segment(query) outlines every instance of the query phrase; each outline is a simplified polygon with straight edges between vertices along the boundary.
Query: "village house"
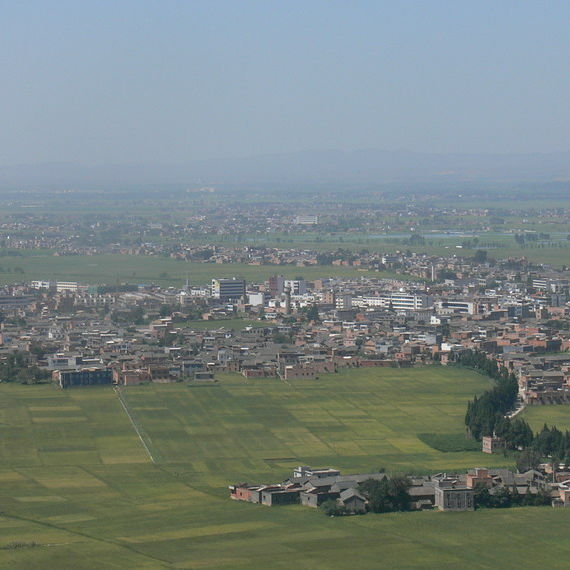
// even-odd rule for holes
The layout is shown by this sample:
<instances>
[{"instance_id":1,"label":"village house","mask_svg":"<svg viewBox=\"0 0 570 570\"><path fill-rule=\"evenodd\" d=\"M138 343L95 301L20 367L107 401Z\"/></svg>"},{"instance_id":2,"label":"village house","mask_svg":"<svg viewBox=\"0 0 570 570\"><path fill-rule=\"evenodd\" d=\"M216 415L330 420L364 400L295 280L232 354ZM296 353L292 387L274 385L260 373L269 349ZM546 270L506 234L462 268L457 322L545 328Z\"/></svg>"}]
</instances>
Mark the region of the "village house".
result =
<instances>
[{"instance_id":1,"label":"village house","mask_svg":"<svg viewBox=\"0 0 570 570\"><path fill-rule=\"evenodd\" d=\"M491 454L501 452L506 449L506 443L504 439L500 437L496 436L482 436L482 452L484 453Z\"/></svg>"},{"instance_id":2,"label":"village house","mask_svg":"<svg viewBox=\"0 0 570 570\"><path fill-rule=\"evenodd\" d=\"M457 511L474 510L475 506L474 501L474 493L473 489L462 483L457 479L453 477L444 476L436 480L435 491L435 507L440 510L445 511Z\"/></svg>"}]
</instances>

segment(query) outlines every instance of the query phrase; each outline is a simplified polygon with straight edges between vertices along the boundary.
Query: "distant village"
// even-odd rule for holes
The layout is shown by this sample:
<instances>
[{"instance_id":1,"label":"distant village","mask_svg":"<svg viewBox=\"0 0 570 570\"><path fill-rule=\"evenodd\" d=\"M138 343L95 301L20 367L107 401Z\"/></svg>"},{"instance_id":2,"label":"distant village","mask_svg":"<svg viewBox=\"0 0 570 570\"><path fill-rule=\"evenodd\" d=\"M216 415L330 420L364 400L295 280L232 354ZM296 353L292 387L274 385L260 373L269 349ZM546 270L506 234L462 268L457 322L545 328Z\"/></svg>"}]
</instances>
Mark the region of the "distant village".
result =
<instances>
[{"instance_id":1,"label":"distant village","mask_svg":"<svg viewBox=\"0 0 570 570\"><path fill-rule=\"evenodd\" d=\"M470 511L482 506L503 508L519 504L534 505L551 505L555 507L570 507L570 470L563 469L553 474L552 465L544 464L540 469L519 473L506 469L473 468L464 473L440 473L422 476L409 476L405 478L407 501L404 510ZM391 479L389 474L382 472L342 475L339 470L328 468L313 469L307 466L298 466L287 480L276 484L258 484L238 483L229 486L231 499L269 506L296 504L316 508L334 502L343 514L362 514L375 508L371 503L370 483L386 482Z\"/></svg>"}]
</instances>

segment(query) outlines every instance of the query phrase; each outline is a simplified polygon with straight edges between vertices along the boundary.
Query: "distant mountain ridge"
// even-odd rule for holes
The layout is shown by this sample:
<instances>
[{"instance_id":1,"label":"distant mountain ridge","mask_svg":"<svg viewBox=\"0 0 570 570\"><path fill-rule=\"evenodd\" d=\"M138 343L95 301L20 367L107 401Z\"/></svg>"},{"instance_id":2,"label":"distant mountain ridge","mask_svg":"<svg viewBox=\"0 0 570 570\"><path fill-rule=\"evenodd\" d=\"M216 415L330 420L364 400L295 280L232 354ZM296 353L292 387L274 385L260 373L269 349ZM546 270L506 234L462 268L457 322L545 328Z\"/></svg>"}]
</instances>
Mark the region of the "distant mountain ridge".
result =
<instances>
[{"instance_id":1,"label":"distant mountain ridge","mask_svg":"<svg viewBox=\"0 0 570 570\"><path fill-rule=\"evenodd\" d=\"M182 164L122 164L89 166L69 163L59 163L0 166L0 187L19 187L62 186L87 187L91 185L99 187L146 184L230 185L297 184L379 184L395 182L480 182L570 181L570 152L519 154L442 154L405 151L362 150L357 151L325 150L263 155L251 157L193 161Z\"/></svg>"}]
</instances>

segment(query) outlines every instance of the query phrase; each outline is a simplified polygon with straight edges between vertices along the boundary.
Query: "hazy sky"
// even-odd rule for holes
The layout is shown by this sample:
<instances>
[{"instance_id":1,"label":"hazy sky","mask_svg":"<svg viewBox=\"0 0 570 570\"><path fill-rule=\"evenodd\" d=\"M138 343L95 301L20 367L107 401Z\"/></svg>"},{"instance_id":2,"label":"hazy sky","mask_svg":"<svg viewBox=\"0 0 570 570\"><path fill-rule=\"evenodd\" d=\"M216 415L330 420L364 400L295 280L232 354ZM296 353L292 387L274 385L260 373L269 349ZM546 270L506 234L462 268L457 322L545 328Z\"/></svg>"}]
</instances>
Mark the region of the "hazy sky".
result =
<instances>
[{"instance_id":1,"label":"hazy sky","mask_svg":"<svg viewBox=\"0 0 570 570\"><path fill-rule=\"evenodd\" d=\"M296 0L170 1L0 0L0 165L56 161L92 163L169 162L315 149L404 149L439 152L544 152L570 149L570 5L569 1L481 0L372 1Z\"/></svg>"}]
</instances>

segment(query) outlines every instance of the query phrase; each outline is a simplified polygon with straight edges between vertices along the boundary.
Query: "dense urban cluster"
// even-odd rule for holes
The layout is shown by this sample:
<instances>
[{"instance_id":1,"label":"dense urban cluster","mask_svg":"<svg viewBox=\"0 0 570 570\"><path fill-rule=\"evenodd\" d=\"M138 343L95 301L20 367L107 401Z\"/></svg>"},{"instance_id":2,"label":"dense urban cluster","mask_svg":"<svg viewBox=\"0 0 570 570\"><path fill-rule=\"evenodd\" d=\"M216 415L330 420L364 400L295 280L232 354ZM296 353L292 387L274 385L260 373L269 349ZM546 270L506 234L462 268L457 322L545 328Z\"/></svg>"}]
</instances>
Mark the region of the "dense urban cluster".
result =
<instances>
[{"instance_id":1,"label":"dense urban cluster","mask_svg":"<svg viewBox=\"0 0 570 570\"><path fill-rule=\"evenodd\" d=\"M570 395L569 362L570 331L567 326L570 300L568 272L534 267L523 260L484 261L384 254L381 261L402 275L397 279L382 279L367 271L357 278L287 279L277 274L263 283L249 283L239 278L215 279L201 287L163 288L152 285L95 286L76 282L39 280L5 286L0 299L2 315L2 349L5 355L15 350L25 354L28 364L55 370L55 355L78 361L71 369L92 364L113 373L113 381L122 384L185 379L195 371L237 371L247 376L312 377L346 366L411 366L430 363L476 365L465 360L474 352L492 360L492 365L517 382L519 399L527 405L566 401ZM512 407L510 399L499 411ZM422 274L421 280L409 279Z\"/></svg>"}]
</instances>

